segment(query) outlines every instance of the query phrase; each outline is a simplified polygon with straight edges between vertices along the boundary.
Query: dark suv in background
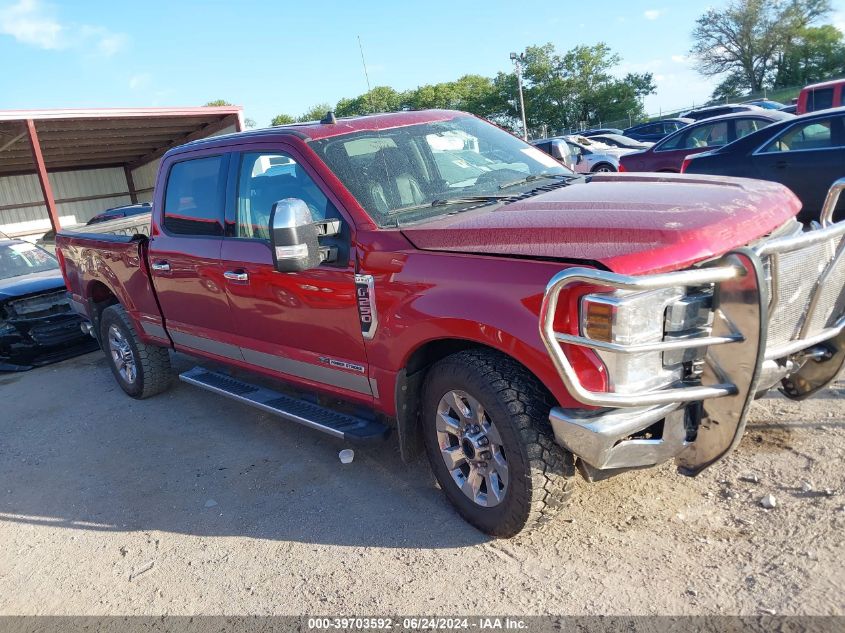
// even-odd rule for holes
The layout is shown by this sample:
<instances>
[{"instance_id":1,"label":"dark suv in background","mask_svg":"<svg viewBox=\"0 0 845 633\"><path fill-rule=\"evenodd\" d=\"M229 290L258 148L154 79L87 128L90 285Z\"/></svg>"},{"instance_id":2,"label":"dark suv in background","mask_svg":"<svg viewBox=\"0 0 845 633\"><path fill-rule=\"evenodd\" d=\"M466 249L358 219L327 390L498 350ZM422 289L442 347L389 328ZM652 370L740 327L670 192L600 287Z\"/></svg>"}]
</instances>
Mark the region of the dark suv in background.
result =
<instances>
[{"instance_id":1,"label":"dark suv in background","mask_svg":"<svg viewBox=\"0 0 845 633\"><path fill-rule=\"evenodd\" d=\"M679 118L672 118L657 121L639 124L628 128L623 131L623 135L629 138L641 141L656 142L693 122L693 119Z\"/></svg>"}]
</instances>

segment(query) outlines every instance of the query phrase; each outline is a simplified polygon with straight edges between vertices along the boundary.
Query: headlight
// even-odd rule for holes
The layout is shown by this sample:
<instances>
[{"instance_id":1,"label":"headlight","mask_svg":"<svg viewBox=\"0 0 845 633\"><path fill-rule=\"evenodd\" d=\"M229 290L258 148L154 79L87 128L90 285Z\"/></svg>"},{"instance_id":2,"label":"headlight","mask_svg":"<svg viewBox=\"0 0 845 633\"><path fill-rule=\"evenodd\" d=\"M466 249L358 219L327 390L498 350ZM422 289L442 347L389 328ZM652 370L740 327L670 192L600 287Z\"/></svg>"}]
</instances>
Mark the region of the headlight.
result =
<instances>
[{"instance_id":1,"label":"headlight","mask_svg":"<svg viewBox=\"0 0 845 633\"><path fill-rule=\"evenodd\" d=\"M580 334L589 339L627 348L681 338L687 338L707 335L712 318L711 305L712 291L705 289L691 293L683 286L649 291L617 291L613 293L585 295L581 300L580 313ZM607 368L611 390L616 393L629 393L653 390L690 377L697 371L696 365L703 357L703 350L695 349L668 351L645 351L632 353L607 349L596 349L597 353Z\"/></svg>"}]
</instances>

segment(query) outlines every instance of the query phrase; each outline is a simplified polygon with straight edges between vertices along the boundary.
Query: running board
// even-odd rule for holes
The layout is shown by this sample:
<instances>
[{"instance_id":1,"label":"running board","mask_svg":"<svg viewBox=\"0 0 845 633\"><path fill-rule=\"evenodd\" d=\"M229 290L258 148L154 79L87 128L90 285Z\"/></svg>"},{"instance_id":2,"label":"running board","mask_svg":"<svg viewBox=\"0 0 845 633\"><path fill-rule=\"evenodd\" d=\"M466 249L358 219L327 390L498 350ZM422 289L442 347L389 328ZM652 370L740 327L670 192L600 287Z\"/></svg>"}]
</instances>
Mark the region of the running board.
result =
<instances>
[{"instance_id":1,"label":"running board","mask_svg":"<svg viewBox=\"0 0 845 633\"><path fill-rule=\"evenodd\" d=\"M288 420L347 441L360 442L385 439L389 433L389 428L383 424L339 412L302 399L296 398L242 381L220 373L213 372L201 367L196 367L179 375L182 381L276 415Z\"/></svg>"}]
</instances>

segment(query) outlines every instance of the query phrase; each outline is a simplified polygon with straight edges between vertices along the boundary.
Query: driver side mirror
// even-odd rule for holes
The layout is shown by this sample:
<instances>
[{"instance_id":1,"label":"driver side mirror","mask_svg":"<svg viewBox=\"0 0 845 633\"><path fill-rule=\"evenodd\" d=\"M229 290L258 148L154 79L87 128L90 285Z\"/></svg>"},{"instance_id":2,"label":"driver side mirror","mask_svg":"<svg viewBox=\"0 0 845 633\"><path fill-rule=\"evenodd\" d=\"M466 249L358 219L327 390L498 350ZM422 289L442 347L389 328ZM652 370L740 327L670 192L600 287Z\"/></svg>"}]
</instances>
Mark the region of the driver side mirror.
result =
<instances>
[{"instance_id":1,"label":"driver side mirror","mask_svg":"<svg viewBox=\"0 0 845 633\"><path fill-rule=\"evenodd\" d=\"M321 261L318 239L318 231L309 208L301 199L287 198L276 202L272 208L270 216L270 243L275 269L280 272L298 272L314 268L320 265Z\"/></svg>"}]
</instances>

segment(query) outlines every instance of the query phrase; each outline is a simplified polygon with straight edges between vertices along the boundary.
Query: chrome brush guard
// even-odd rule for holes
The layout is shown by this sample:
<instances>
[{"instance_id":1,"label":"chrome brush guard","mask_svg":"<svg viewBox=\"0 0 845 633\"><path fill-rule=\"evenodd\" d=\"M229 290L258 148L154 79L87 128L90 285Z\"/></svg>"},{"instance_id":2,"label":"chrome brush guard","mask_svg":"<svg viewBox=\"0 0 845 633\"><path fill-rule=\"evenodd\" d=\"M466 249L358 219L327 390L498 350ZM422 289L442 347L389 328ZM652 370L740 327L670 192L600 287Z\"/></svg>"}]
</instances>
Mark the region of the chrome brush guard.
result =
<instances>
[{"instance_id":1,"label":"chrome brush guard","mask_svg":"<svg viewBox=\"0 0 845 633\"><path fill-rule=\"evenodd\" d=\"M772 385L760 383L761 374L775 371L775 382L782 377L787 395L798 397L809 395L834 378L845 359L845 353L832 348L824 359L817 358L825 352L812 352L818 361L833 358L835 362L811 380L789 382L792 372L800 371L806 350L840 337L845 327L845 221L833 223L833 215L845 178L835 181L825 201L819 228L793 235L772 238L748 248L738 249L703 267L657 275L627 276L586 268L570 268L555 275L547 285L540 312L540 334L557 371L572 397L587 406L582 409L553 408L549 416L558 441L584 461L589 472L642 467L675 457L682 473L696 474L734 448L743 434L748 407L759 387L765 389ZM626 345L591 339L583 335L555 331L554 324L559 298L564 290L581 283L617 290L650 290L679 287L693 288L711 285L713 292L713 322L708 336L693 338L674 338L653 343ZM703 353L704 365L701 376L664 388L632 393L593 391L584 386L564 351L570 345L606 353L625 354L696 349ZM657 428L661 437L637 437L646 428ZM697 406L696 421L688 419Z\"/></svg>"}]
</instances>

